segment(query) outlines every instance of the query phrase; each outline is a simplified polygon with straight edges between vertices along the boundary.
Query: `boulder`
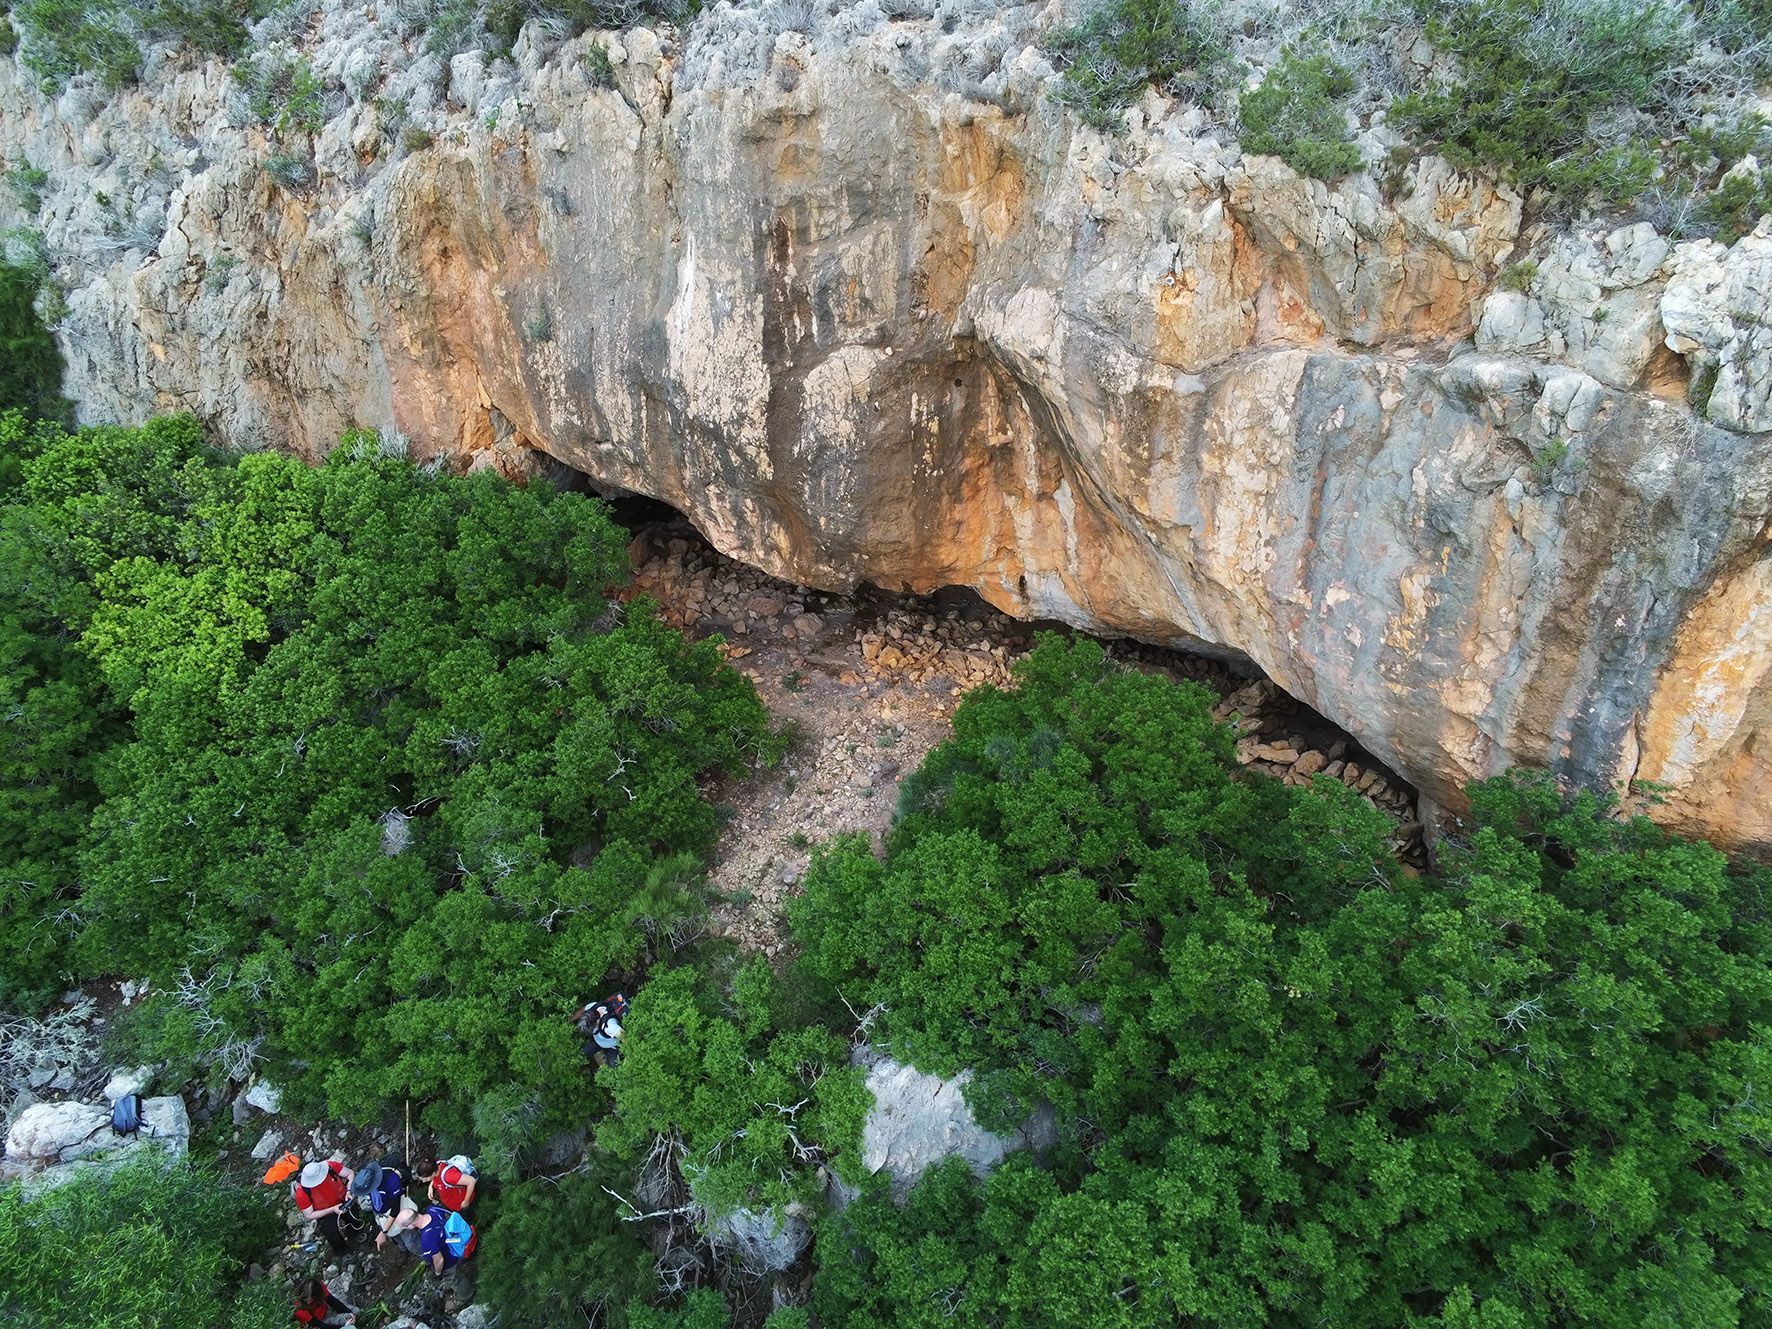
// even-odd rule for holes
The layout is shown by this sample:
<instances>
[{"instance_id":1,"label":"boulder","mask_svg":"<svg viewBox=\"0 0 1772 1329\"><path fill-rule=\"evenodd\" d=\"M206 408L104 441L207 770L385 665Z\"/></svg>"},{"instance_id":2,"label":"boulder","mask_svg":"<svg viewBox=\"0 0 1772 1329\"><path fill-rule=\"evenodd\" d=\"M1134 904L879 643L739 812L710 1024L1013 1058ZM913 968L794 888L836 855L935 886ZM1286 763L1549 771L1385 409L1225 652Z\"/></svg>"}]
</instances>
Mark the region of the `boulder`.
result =
<instances>
[{"instance_id":1,"label":"boulder","mask_svg":"<svg viewBox=\"0 0 1772 1329\"><path fill-rule=\"evenodd\" d=\"M969 1069L948 1080L863 1049L857 1060L868 1067L866 1086L875 1099L863 1125L862 1164L867 1173L888 1172L895 1196L902 1199L924 1170L956 1154L982 1179L1008 1154L1024 1147L1046 1149L1056 1140L1056 1124L1049 1107L1036 1112L1017 1134L1009 1135L994 1133L979 1124L964 1096L973 1075Z\"/></svg>"},{"instance_id":2,"label":"boulder","mask_svg":"<svg viewBox=\"0 0 1772 1329\"><path fill-rule=\"evenodd\" d=\"M267 1161L281 1153L284 1146L284 1137L281 1131L270 1130L256 1143L251 1151L251 1157L256 1160Z\"/></svg>"},{"instance_id":3,"label":"boulder","mask_svg":"<svg viewBox=\"0 0 1772 1329\"><path fill-rule=\"evenodd\" d=\"M37 1103L24 1111L7 1131L5 1153L8 1161L47 1163L71 1161L89 1153L91 1143L110 1131L110 1110L106 1107L75 1102Z\"/></svg>"},{"instance_id":4,"label":"boulder","mask_svg":"<svg viewBox=\"0 0 1772 1329\"><path fill-rule=\"evenodd\" d=\"M739 1209L709 1220L706 1233L715 1243L733 1250L741 1266L752 1274L783 1271L791 1267L811 1241L810 1227L801 1215L780 1210L757 1211Z\"/></svg>"},{"instance_id":5,"label":"boulder","mask_svg":"<svg viewBox=\"0 0 1772 1329\"><path fill-rule=\"evenodd\" d=\"M157 1147L179 1157L188 1151L191 1122L182 1097L171 1095L144 1099L141 1130L133 1136L119 1136L112 1131L110 1106L73 1102L37 1103L20 1114L6 1134L5 1165L0 1171L6 1175L50 1182L66 1175L67 1165L83 1161L119 1159L143 1147Z\"/></svg>"},{"instance_id":6,"label":"boulder","mask_svg":"<svg viewBox=\"0 0 1772 1329\"><path fill-rule=\"evenodd\" d=\"M258 1080L241 1097L241 1101L267 1114L276 1114L280 1109L281 1096L279 1090L265 1080Z\"/></svg>"},{"instance_id":7,"label":"boulder","mask_svg":"<svg viewBox=\"0 0 1772 1329\"><path fill-rule=\"evenodd\" d=\"M143 1092L151 1082L154 1074L154 1068L149 1066L139 1066L132 1069L120 1069L113 1072L102 1091L105 1099L113 1103L129 1094Z\"/></svg>"}]
</instances>

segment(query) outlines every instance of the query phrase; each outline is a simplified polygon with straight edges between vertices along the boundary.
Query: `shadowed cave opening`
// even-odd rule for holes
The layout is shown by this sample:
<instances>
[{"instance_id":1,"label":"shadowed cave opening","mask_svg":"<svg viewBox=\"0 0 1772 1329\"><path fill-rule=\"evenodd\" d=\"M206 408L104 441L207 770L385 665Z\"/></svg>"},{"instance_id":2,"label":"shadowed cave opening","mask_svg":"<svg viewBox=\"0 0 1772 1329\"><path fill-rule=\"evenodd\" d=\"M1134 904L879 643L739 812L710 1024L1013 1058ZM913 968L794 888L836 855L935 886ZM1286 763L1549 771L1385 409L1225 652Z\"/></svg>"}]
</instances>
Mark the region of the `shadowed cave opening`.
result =
<instances>
[{"instance_id":1,"label":"shadowed cave opening","mask_svg":"<svg viewBox=\"0 0 1772 1329\"><path fill-rule=\"evenodd\" d=\"M954 653L941 643L962 634L989 641L1009 661L1028 650L1041 630L1096 640L1115 658L1142 670L1202 683L1221 698L1219 714L1235 720L1243 762L1292 784L1325 774L1357 789L1396 822L1394 841L1402 862L1418 869L1430 861L1417 791L1348 732L1285 691L1252 664L1125 637L1089 633L1058 620L1013 618L996 609L972 588L953 584L922 595L862 584L848 592L783 581L718 551L679 508L650 496L621 492L604 495L613 516L631 535L629 550L642 581L671 619L698 637L719 632L730 643L758 644L778 633L794 634L784 618L752 612L752 605L799 607L818 620L824 649L805 649L805 667L857 679L858 685L900 672L924 684ZM854 653L876 642L885 648L863 661ZM955 697L967 686L961 663L952 690ZM583 488L601 491L587 476ZM850 666L870 671L862 679Z\"/></svg>"}]
</instances>

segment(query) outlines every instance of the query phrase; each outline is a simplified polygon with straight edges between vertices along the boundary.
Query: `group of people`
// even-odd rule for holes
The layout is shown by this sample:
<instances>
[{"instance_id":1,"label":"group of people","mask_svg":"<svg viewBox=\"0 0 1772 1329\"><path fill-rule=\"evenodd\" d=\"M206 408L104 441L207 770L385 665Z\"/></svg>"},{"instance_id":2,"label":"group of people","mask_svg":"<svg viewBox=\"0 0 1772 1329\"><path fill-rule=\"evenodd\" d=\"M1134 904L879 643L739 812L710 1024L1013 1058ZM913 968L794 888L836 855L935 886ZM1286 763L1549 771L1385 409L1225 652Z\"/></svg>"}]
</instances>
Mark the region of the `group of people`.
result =
<instances>
[{"instance_id":1,"label":"group of people","mask_svg":"<svg viewBox=\"0 0 1772 1329\"><path fill-rule=\"evenodd\" d=\"M437 1276L473 1255L478 1236L468 1215L479 1183L471 1160L460 1155L442 1161L426 1160L409 1171L403 1158L390 1157L352 1170L336 1159L306 1162L290 1189L294 1204L338 1254L344 1254L372 1230L377 1251L391 1241L424 1261ZM313 1279L298 1294L295 1317L298 1323L353 1325L355 1311L330 1291L322 1280Z\"/></svg>"},{"instance_id":2,"label":"group of people","mask_svg":"<svg viewBox=\"0 0 1772 1329\"><path fill-rule=\"evenodd\" d=\"M376 1251L391 1241L425 1262L437 1276L471 1256L478 1241L469 1213L479 1183L471 1160L462 1155L420 1162L409 1171L404 1158L388 1157L353 1170L337 1159L302 1162L296 1154L288 1154L264 1176L267 1184L284 1180L299 1171L291 1187L293 1203L337 1254L346 1253L373 1230ZM596 1066L614 1066L618 1060L628 1002L623 992L582 1005L572 1016L585 1056ZM299 1324L354 1325L356 1312L316 1277L298 1289L295 1319Z\"/></svg>"}]
</instances>

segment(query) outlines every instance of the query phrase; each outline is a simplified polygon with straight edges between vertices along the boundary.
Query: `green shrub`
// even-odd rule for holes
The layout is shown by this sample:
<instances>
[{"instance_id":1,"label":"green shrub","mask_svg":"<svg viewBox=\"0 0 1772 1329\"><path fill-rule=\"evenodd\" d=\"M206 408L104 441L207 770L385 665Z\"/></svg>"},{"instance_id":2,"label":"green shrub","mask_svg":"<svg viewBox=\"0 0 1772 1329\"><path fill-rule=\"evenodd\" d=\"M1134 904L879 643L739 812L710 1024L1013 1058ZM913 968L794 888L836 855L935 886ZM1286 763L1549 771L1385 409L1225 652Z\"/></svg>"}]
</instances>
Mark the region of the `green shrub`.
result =
<instances>
[{"instance_id":1,"label":"green shrub","mask_svg":"<svg viewBox=\"0 0 1772 1329\"><path fill-rule=\"evenodd\" d=\"M1208 0L1098 0L1079 23L1052 32L1048 45L1064 66L1064 80L1056 99L1077 109L1085 122L1102 129L1118 129L1122 123L1121 112L1151 84L1176 95L1203 95L1228 55L1219 6Z\"/></svg>"},{"instance_id":2,"label":"green shrub","mask_svg":"<svg viewBox=\"0 0 1772 1329\"><path fill-rule=\"evenodd\" d=\"M600 41L589 41L585 47L583 59L588 78L593 88L612 89L616 86L616 73L614 64L605 45Z\"/></svg>"},{"instance_id":3,"label":"green shrub","mask_svg":"<svg viewBox=\"0 0 1772 1329\"><path fill-rule=\"evenodd\" d=\"M848 1041L823 1028L775 1024L784 999L767 964L757 957L738 970L730 984L709 990L706 975L686 968L655 975L634 997L621 1060L612 1075L616 1111L598 1132L599 1144L624 1158L640 1160L660 1138L675 1140L681 1149L677 1170L692 1183L697 1202L716 1214L740 1207L760 1209L814 1199L820 1187L813 1170L827 1162L843 1176L859 1180L858 1150L862 1120L871 1101L859 1071L850 1066Z\"/></svg>"},{"instance_id":4,"label":"green shrub","mask_svg":"<svg viewBox=\"0 0 1772 1329\"><path fill-rule=\"evenodd\" d=\"M660 1309L643 1303L629 1307L628 1329L728 1329L731 1321L725 1301L721 1294L711 1289L701 1288L688 1292L680 1306Z\"/></svg>"},{"instance_id":5,"label":"green shrub","mask_svg":"<svg viewBox=\"0 0 1772 1329\"><path fill-rule=\"evenodd\" d=\"M60 392L64 364L57 345L37 310L37 298L47 278L43 271L0 261L0 413L19 408L31 415L60 419L66 414Z\"/></svg>"},{"instance_id":6,"label":"green shrub","mask_svg":"<svg viewBox=\"0 0 1772 1329\"><path fill-rule=\"evenodd\" d=\"M204 281L205 289L212 294L224 291L232 277L233 272L241 265L241 260L235 255L223 253L215 256L207 265Z\"/></svg>"},{"instance_id":7,"label":"green shrub","mask_svg":"<svg viewBox=\"0 0 1772 1329\"><path fill-rule=\"evenodd\" d=\"M405 128L400 138L401 147L410 152L422 151L433 145L434 137L429 131L421 127L413 126Z\"/></svg>"},{"instance_id":8,"label":"green shrub","mask_svg":"<svg viewBox=\"0 0 1772 1329\"><path fill-rule=\"evenodd\" d=\"M1555 438L1533 451L1529 470L1532 480L1540 486L1548 485L1569 455L1570 449L1567 439Z\"/></svg>"},{"instance_id":9,"label":"green shrub","mask_svg":"<svg viewBox=\"0 0 1772 1329\"><path fill-rule=\"evenodd\" d=\"M1247 152L1279 157L1299 173L1331 181L1361 168L1361 157L1350 132L1342 101L1356 86L1350 73L1325 55L1305 56L1288 50L1255 90L1244 95L1241 106L1242 144Z\"/></svg>"},{"instance_id":10,"label":"green shrub","mask_svg":"<svg viewBox=\"0 0 1772 1329\"><path fill-rule=\"evenodd\" d=\"M1409 0L1434 48L1457 58L1459 75L1395 102L1392 119L1430 139L1457 166L1490 168L1524 191L1542 190L1552 202L1571 207L1592 196L1613 204L1633 200L1658 173L1657 145L1647 139L1607 144L1590 132L1601 115L1617 110L1665 110L1670 71L1691 53L1693 32L1685 5L1668 0Z\"/></svg>"},{"instance_id":11,"label":"green shrub","mask_svg":"<svg viewBox=\"0 0 1772 1329\"><path fill-rule=\"evenodd\" d=\"M431 0L409 22L424 29L425 48L446 58L483 41L492 56L509 56L524 25L534 19L546 25L552 35L572 38L591 28L621 30L645 23L688 23L701 10L703 0Z\"/></svg>"},{"instance_id":12,"label":"green shrub","mask_svg":"<svg viewBox=\"0 0 1772 1329\"><path fill-rule=\"evenodd\" d=\"M319 132L327 122L323 85L304 59L277 54L261 54L248 64L235 70L235 77L244 90L251 114L280 139L296 134L311 135Z\"/></svg>"},{"instance_id":13,"label":"green shrub","mask_svg":"<svg viewBox=\"0 0 1772 1329\"><path fill-rule=\"evenodd\" d=\"M1062 1137L1043 1165L1013 1159L981 1187L957 1164L926 1177L902 1214L875 1191L820 1227L814 1305L824 1323L1098 1325L1416 1325L1763 1324L1772 1269L1772 1122L1748 1087L1772 1072L1764 1031L1772 1014L1772 874L1734 870L1715 850L1677 840L1587 794L1567 800L1548 778L1499 779L1473 787L1469 835L1445 848L1440 877L1402 874L1386 850L1387 820L1333 780L1296 790L1241 772L1205 692L1113 668L1099 646L1046 639L1018 667L1015 692L970 692L923 768L924 795L889 835L884 862L850 841L818 857L790 914L808 975L860 1008L884 1007L874 1033L927 1069L976 1068L972 1105L1001 1126L1052 1103Z\"/></svg>"},{"instance_id":14,"label":"green shrub","mask_svg":"<svg viewBox=\"0 0 1772 1329\"><path fill-rule=\"evenodd\" d=\"M1538 274L1538 265L1535 260L1527 259L1509 265L1500 272L1497 283L1501 289L1513 292L1523 292L1530 288Z\"/></svg>"},{"instance_id":15,"label":"green shrub","mask_svg":"<svg viewBox=\"0 0 1772 1329\"><path fill-rule=\"evenodd\" d=\"M192 47L201 52L227 56L238 55L248 43L244 16L239 6L220 0L20 0L13 9L22 39L24 63L56 87L78 73L94 73L103 88L113 91L134 83L138 75L146 43L168 42Z\"/></svg>"},{"instance_id":16,"label":"green shrub","mask_svg":"<svg viewBox=\"0 0 1772 1329\"><path fill-rule=\"evenodd\" d=\"M295 192L311 187L317 180L317 172L311 154L304 150L280 150L269 155L264 162L264 170L273 181L286 191Z\"/></svg>"},{"instance_id":17,"label":"green shrub","mask_svg":"<svg viewBox=\"0 0 1772 1329\"><path fill-rule=\"evenodd\" d=\"M584 1169L554 1181L534 1180L504 1189L482 1223L496 1234L498 1257L480 1265L477 1294L498 1312L502 1323L518 1325L557 1325L606 1322L610 1311L642 1299L653 1288L652 1255L641 1243L638 1225L621 1222L605 1186L624 1193L631 1188L629 1173L592 1153Z\"/></svg>"},{"instance_id":18,"label":"green shrub","mask_svg":"<svg viewBox=\"0 0 1772 1329\"><path fill-rule=\"evenodd\" d=\"M59 86L80 72L93 73L103 88L113 91L134 83L142 60L140 37L119 0L18 0L13 12L20 30L23 63L52 86Z\"/></svg>"},{"instance_id":19,"label":"green shrub","mask_svg":"<svg viewBox=\"0 0 1772 1329\"><path fill-rule=\"evenodd\" d=\"M50 846L76 922L75 961L91 973L147 973L157 994L136 1018L135 1039L155 1059L212 1059L223 1072L266 1061L295 1109L365 1120L405 1097L431 1129L481 1138L510 1171L526 1145L581 1116L585 1066L566 1016L594 988L672 952L684 918L699 905L698 862L718 823L697 782L716 771L739 772L778 751L753 690L707 643L689 646L642 602L615 607L603 591L626 575L625 534L580 495L421 474L369 435L352 435L321 469L263 453L223 462L209 456L190 422L158 422L141 430L38 431L21 462L9 512L19 633L45 650L59 640L107 700L86 724L127 706L128 726L103 751L78 724L43 734L83 761L59 784L1 803L0 844L79 823L78 876L62 831ZM29 930L12 930L0 950L0 973L18 987L41 981ZM56 791L97 777L96 799ZM87 706L80 693L46 717Z\"/></svg>"},{"instance_id":20,"label":"green shrub","mask_svg":"<svg viewBox=\"0 0 1772 1329\"><path fill-rule=\"evenodd\" d=\"M1722 176L1715 187L1701 198L1698 214L1699 219L1710 230L1732 241L1753 231L1765 215L1772 212L1772 164L1753 171L1738 170Z\"/></svg>"},{"instance_id":21,"label":"green shrub","mask_svg":"<svg viewBox=\"0 0 1772 1329\"><path fill-rule=\"evenodd\" d=\"M19 43L18 34L8 15L0 14L0 55L12 55L17 51Z\"/></svg>"},{"instance_id":22,"label":"green shrub","mask_svg":"<svg viewBox=\"0 0 1772 1329\"><path fill-rule=\"evenodd\" d=\"M171 1163L150 1151L108 1170L89 1166L61 1185L29 1193L14 1184L0 1190L0 1249L6 1252L6 1276L0 1280L0 1321L75 1329L169 1329L193 1325L267 1326L288 1322L287 1290L275 1287L274 1320L262 1291L243 1287L243 1270L282 1229L272 1195L262 1187L239 1185L194 1162Z\"/></svg>"},{"instance_id":23,"label":"green shrub","mask_svg":"<svg viewBox=\"0 0 1772 1329\"><path fill-rule=\"evenodd\" d=\"M48 172L22 162L7 172L6 180L21 208L28 213L35 214L42 208L42 192L49 182Z\"/></svg>"}]
</instances>

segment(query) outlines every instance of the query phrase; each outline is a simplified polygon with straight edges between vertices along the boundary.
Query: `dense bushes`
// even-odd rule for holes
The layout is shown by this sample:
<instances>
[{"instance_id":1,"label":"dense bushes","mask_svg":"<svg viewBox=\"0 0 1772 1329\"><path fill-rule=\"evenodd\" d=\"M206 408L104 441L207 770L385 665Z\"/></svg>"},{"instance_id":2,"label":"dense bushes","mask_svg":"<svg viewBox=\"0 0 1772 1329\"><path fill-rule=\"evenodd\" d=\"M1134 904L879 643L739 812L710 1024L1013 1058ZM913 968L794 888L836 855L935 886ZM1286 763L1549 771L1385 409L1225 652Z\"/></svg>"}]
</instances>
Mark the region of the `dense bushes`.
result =
<instances>
[{"instance_id":1,"label":"dense bushes","mask_svg":"<svg viewBox=\"0 0 1772 1329\"><path fill-rule=\"evenodd\" d=\"M1057 98L1077 108L1085 121L1100 128L1118 128L1122 112L1152 84L1176 94L1197 94L1204 90L1229 52L1217 7L1190 0L1099 0L1077 24L1053 32L1048 44L1065 66L1064 83Z\"/></svg>"},{"instance_id":2,"label":"dense bushes","mask_svg":"<svg viewBox=\"0 0 1772 1329\"><path fill-rule=\"evenodd\" d=\"M1658 161L1654 146L1633 135L1615 144L1594 141L1595 119L1608 112L1656 112L1666 109L1669 71L1691 50L1693 35L1685 6L1674 0L1451 0L1412 0L1433 46L1458 60L1459 75L1399 101L1395 118L1436 144L1454 164L1492 167L1523 190L1542 188L1576 202L1593 193L1612 202L1632 199L1655 177Z\"/></svg>"},{"instance_id":3,"label":"dense bushes","mask_svg":"<svg viewBox=\"0 0 1772 1329\"><path fill-rule=\"evenodd\" d=\"M1443 879L1415 879L1393 866L1380 816L1333 781L1303 792L1241 776L1200 692L1111 669L1096 646L1046 643L1022 665L1016 693L974 692L916 779L882 864L854 842L820 858L794 915L808 969L855 1004L882 1003L881 1031L894 1050L935 1068L980 1067L975 1103L1006 1124L1042 1098L1056 1106L1064 1137L1043 1170L1018 1162L981 1187L955 1169L931 1175L902 1215L876 1195L825 1225L815 1301L829 1323L1098 1325L1763 1323L1772 1279L1772 1118L1754 1090L1772 1070L1767 874L1735 875L1715 851L1668 838L1643 821L1613 822L1591 797L1568 805L1546 780L1496 781L1476 788L1473 834L1450 850Z\"/></svg>"},{"instance_id":4,"label":"dense bushes","mask_svg":"<svg viewBox=\"0 0 1772 1329\"><path fill-rule=\"evenodd\" d=\"M0 1246L6 1272L0 1279L0 1321L78 1329L164 1329L227 1324L237 1329L269 1329L289 1323L288 1292L277 1283L246 1284L241 1275L281 1228L268 1194L226 1182L206 1166L191 1162L171 1164L150 1151L109 1170L89 1167L59 1186L30 1193L15 1185L0 1188Z\"/></svg>"},{"instance_id":5,"label":"dense bushes","mask_svg":"<svg viewBox=\"0 0 1772 1329\"><path fill-rule=\"evenodd\" d=\"M702 975L686 968L655 977L636 997L629 1022L630 1038L614 1077L616 1114L599 1133L599 1142L622 1156L640 1157L657 1138L674 1140L678 1172L692 1179L696 1201L716 1215L740 1206L755 1209L818 1198L813 1170L828 1159L840 1175L859 1181L853 1154L869 1102L860 1072L850 1067L848 1041L824 1028L776 1024L784 1009L775 974L757 957L722 984L717 969Z\"/></svg>"},{"instance_id":6,"label":"dense bushes","mask_svg":"<svg viewBox=\"0 0 1772 1329\"><path fill-rule=\"evenodd\" d=\"M1305 56L1289 50L1255 89L1244 95L1241 104L1241 142L1246 151L1280 157L1299 173L1331 181L1360 168L1362 158L1352 139L1341 101L1356 88L1351 74L1326 55Z\"/></svg>"},{"instance_id":7,"label":"dense bushes","mask_svg":"<svg viewBox=\"0 0 1772 1329\"><path fill-rule=\"evenodd\" d=\"M22 61L54 86L79 73L92 73L108 91L132 84L139 75L145 43L161 41L185 45L204 52L229 56L239 54L247 46L246 22L263 14L218 0L32 0L18 0L13 11L23 40Z\"/></svg>"},{"instance_id":8,"label":"dense bushes","mask_svg":"<svg viewBox=\"0 0 1772 1329\"><path fill-rule=\"evenodd\" d=\"M0 964L12 993L53 989L69 972L147 974L154 994L132 1019L136 1051L239 1071L263 1060L292 1111L365 1119L410 1096L417 1118L517 1181L528 1144L557 1129L596 1130L582 1168L487 1191L482 1292L510 1321L717 1329L743 1276L689 1224L736 1209L816 1208L826 1172L860 1188L847 1210L817 1218L811 1307L825 1324L1091 1326L1762 1324L1772 1312L1772 1117L1757 1090L1772 1074L1772 878L1526 776L1476 786L1469 826L1428 879L1396 867L1383 816L1335 781L1300 790L1242 773L1207 692L1112 666L1097 645L1045 639L1018 667L1015 690L969 693L945 742L906 783L883 859L855 838L821 850L790 913L795 948L779 968L694 938L698 866L719 825L700 784L774 754L757 697L717 656L603 594L624 570L624 539L590 499L417 471L369 435L351 436L325 466L211 453L189 420L71 434L13 413L0 426L3 681L11 704L0 833L9 884ZM47 1319L110 1276L103 1217L124 1201L148 1214L146 1295L204 1324L260 1228L249 1198L234 1192L200 1238L185 1235L202 1181L148 1169L41 1202L0 1195L0 1248L26 1252L0 1311ZM1050 1104L1059 1138L979 1182L956 1162L929 1172L902 1209L856 1157L867 1095L849 1054L859 1024L875 1047L943 1074L973 1067L972 1106L1003 1128ZM568 1012L619 979L635 992L621 1064L589 1081Z\"/></svg>"},{"instance_id":9,"label":"dense bushes","mask_svg":"<svg viewBox=\"0 0 1772 1329\"><path fill-rule=\"evenodd\" d=\"M6 445L21 475L0 523L0 547L16 569L7 621L33 651L61 651L54 668L28 652L9 664L11 684L42 715L31 748L14 756L38 777L6 805L0 844L45 842L36 891L7 898L16 915L0 965L12 986L42 985L49 937L69 945L82 972L147 974L158 992L132 1026L143 1055L215 1059L235 1073L264 1058L294 1109L364 1119L408 1096L437 1130L475 1137L496 1158L573 1119L584 1068L567 1014L606 979L669 950L671 930L700 898L686 887L717 825L697 782L714 771L738 772L777 751L754 692L706 643L690 647L643 605L611 604L601 592L625 574L624 535L585 497L426 474L354 437L321 469L271 455L216 459L187 420L69 434L8 418ZM112 707L125 710L108 749L93 753ZM67 811L45 825L34 813L46 806Z\"/></svg>"},{"instance_id":10,"label":"dense bushes","mask_svg":"<svg viewBox=\"0 0 1772 1329\"><path fill-rule=\"evenodd\" d=\"M1326 6L1276 6L1248 12L1239 34L1214 0L1091 0L1076 23L1050 33L1046 43L1065 71L1055 97L1097 128L1119 129L1123 111L1149 87L1198 99L1221 114L1238 105L1239 138L1245 150L1281 157L1301 173L1331 181L1360 167L1345 108L1351 94L1376 94L1389 124L1409 137L1408 147L1438 150L1458 166L1486 171L1518 187L1538 209L1567 212L1591 203L1636 207L1666 230L1738 236L1757 222L1772 195L1766 172L1736 166L1754 158L1756 80L1772 65L1772 25L1760 0L1361 0ZM1441 58L1426 70L1401 56L1418 32Z\"/></svg>"},{"instance_id":11,"label":"dense bushes","mask_svg":"<svg viewBox=\"0 0 1772 1329\"><path fill-rule=\"evenodd\" d=\"M17 0L13 10L23 62L54 88L78 74L91 74L110 92L132 85L139 78L147 46L158 42L228 58L243 56L251 44L249 25L291 7L286 0L255 0L245 8L215 0ZM701 9L701 0L402 0L397 9L408 27L423 31L428 49L448 56L482 43L495 54L508 54L525 22L538 19L558 36L575 35L589 28L621 29L645 22L687 23ZM0 23L5 36L15 33L11 24Z\"/></svg>"},{"instance_id":12,"label":"dense bushes","mask_svg":"<svg viewBox=\"0 0 1772 1329\"><path fill-rule=\"evenodd\" d=\"M0 414L16 408L38 417L61 418L66 409L60 395L63 365L58 347L36 310L36 303L45 275L33 269L0 261ZM0 456L0 468L7 464Z\"/></svg>"}]
</instances>

